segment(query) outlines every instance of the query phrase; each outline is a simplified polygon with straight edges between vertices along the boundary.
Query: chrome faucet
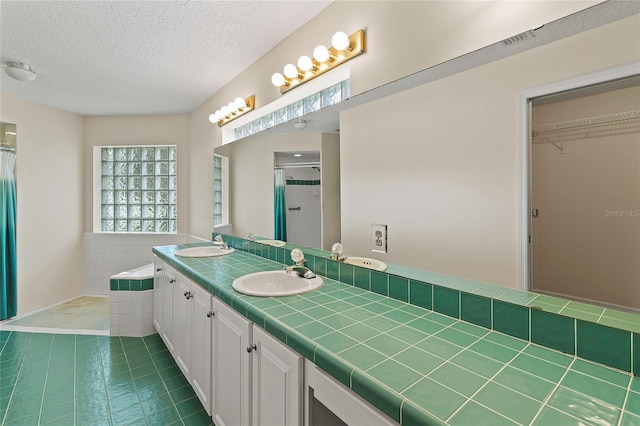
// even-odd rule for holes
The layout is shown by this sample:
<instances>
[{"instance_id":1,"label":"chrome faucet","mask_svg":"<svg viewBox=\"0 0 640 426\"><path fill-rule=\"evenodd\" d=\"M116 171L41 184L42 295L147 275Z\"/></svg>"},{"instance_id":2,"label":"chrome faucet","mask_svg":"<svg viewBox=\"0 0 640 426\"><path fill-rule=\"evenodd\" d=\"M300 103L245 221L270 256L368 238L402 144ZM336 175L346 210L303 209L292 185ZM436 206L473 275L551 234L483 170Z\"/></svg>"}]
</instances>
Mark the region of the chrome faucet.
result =
<instances>
[{"instance_id":1,"label":"chrome faucet","mask_svg":"<svg viewBox=\"0 0 640 426\"><path fill-rule=\"evenodd\" d=\"M305 261L303 252L299 249L294 249L291 253L291 257L295 264L291 266L287 266L283 269L288 273L296 273L300 277L310 279L317 277L310 269L305 266Z\"/></svg>"},{"instance_id":2,"label":"chrome faucet","mask_svg":"<svg viewBox=\"0 0 640 426\"><path fill-rule=\"evenodd\" d=\"M228 244L224 241L221 235L217 235L212 243L212 244L220 247L222 251L223 250L228 250L229 248Z\"/></svg>"},{"instance_id":3,"label":"chrome faucet","mask_svg":"<svg viewBox=\"0 0 640 426\"><path fill-rule=\"evenodd\" d=\"M313 273L310 269L303 265L295 265L291 266L288 266L283 269L288 273L295 273L300 277L308 279L311 279L316 277L315 273Z\"/></svg>"},{"instance_id":4,"label":"chrome faucet","mask_svg":"<svg viewBox=\"0 0 640 426\"><path fill-rule=\"evenodd\" d=\"M330 260L341 262L345 261L345 257L340 257L343 252L343 247L341 243L337 242L332 245L331 251Z\"/></svg>"}]
</instances>

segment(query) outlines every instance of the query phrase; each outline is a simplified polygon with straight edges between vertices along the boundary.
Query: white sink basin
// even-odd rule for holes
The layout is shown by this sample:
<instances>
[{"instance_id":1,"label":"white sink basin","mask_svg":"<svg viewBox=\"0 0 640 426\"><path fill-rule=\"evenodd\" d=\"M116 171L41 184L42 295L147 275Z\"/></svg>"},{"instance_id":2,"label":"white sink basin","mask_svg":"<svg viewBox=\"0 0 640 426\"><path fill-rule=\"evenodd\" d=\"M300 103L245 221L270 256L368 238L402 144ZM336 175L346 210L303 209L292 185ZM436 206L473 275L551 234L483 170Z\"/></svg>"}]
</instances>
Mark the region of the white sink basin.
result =
<instances>
[{"instance_id":1,"label":"white sink basin","mask_svg":"<svg viewBox=\"0 0 640 426\"><path fill-rule=\"evenodd\" d=\"M269 245L276 247L282 247L286 245L286 243L285 241L277 240L256 240L256 242Z\"/></svg>"},{"instance_id":2,"label":"white sink basin","mask_svg":"<svg viewBox=\"0 0 640 426\"><path fill-rule=\"evenodd\" d=\"M235 290L244 294L256 296L284 296L300 294L312 291L322 286L324 281L319 277L308 279L300 277L294 273L288 273L283 270L277 270L275 271L270 271L248 274L234 280L232 285Z\"/></svg>"},{"instance_id":3,"label":"white sink basin","mask_svg":"<svg viewBox=\"0 0 640 426\"><path fill-rule=\"evenodd\" d=\"M224 249L220 246L205 246L203 247L195 247L183 249L176 251L174 255L181 257L210 257L226 255L234 252L236 250L232 248Z\"/></svg>"},{"instance_id":4,"label":"white sink basin","mask_svg":"<svg viewBox=\"0 0 640 426\"><path fill-rule=\"evenodd\" d=\"M366 268L378 271L386 271L387 267L386 263L375 259L360 257L354 257L348 256L344 261L344 263L352 265Z\"/></svg>"}]
</instances>

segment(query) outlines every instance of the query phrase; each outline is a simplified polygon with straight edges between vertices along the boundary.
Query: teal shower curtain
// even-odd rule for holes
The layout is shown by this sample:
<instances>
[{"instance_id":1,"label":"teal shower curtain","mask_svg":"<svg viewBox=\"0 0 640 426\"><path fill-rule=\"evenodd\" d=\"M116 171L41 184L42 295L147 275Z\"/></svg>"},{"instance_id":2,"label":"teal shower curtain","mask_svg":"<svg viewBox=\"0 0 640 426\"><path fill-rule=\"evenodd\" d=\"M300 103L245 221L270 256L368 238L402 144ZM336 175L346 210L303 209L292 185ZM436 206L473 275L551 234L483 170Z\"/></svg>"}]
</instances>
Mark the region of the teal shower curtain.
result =
<instances>
[{"instance_id":1,"label":"teal shower curtain","mask_svg":"<svg viewBox=\"0 0 640 426\"><path fill-rule=\"evenodd\" d=\"M16 157L15 153L8 151L0 150L0 266L0 320L16 316L17 307L16 286L17 269L16 252L16 189L13 171Z\"/></svg>"},{"instance_id":2,"label":"teal shower curtain","mask_svg":"<svg viewBox=\"0 0 640 426\"><path fill-rule=\"evenodd\" d=\"M285 191L285 184L286 186L284 171L283 169L275 169L274 194L274 214L275 218L274 222L275 228L274 235L275 233L275 239L285 241L287 240L286 225L286 214Z\"/></svg>"}]
</instances>

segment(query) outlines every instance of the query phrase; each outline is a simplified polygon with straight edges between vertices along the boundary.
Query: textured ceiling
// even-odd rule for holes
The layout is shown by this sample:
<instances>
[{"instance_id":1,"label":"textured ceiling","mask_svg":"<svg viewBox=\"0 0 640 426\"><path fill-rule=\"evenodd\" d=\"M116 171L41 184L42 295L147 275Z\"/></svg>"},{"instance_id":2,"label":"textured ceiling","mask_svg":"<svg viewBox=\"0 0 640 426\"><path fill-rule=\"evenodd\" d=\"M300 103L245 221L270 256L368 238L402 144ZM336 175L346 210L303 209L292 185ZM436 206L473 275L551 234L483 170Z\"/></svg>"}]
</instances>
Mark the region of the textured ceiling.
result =
<instances>
[{"instance_id":1,"label":"textured ceiling","mask_svg":"<svg viewBox=\"0 0 640 426\"><path fill-rule=\"evenodd\" d=\"M17 82L1 72L0 91L46 105L85 116L100 115L163 114L190 112L293 32L329 5L330 1L2 1L0 5L0 58L3 66L8 61L27 62L36 69L37 79L31 82Z\"/></svg>"}]
</instances>

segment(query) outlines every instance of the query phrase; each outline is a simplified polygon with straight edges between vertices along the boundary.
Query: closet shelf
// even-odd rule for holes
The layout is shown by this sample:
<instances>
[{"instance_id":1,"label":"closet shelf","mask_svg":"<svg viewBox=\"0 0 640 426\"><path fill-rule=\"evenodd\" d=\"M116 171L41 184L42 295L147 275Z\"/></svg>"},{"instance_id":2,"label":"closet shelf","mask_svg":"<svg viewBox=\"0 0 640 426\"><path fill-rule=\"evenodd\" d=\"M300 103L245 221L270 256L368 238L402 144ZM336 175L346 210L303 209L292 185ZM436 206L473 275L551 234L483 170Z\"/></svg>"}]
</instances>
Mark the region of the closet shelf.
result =
<instances>
[{"instance_id":1,"label":"closet shelf","mask_svg":"<svg viewBox=\"0 0 640 426\"><path fill-rule=\"evenodd\" d=\"M621 112L560 122L538 125L533 127L532 132L532 143L550 143L554 144L563 141L582 139L605 136L622 134L640 132L640 110L633 110L631 111Z\"/></svg>"}]
</instances>

